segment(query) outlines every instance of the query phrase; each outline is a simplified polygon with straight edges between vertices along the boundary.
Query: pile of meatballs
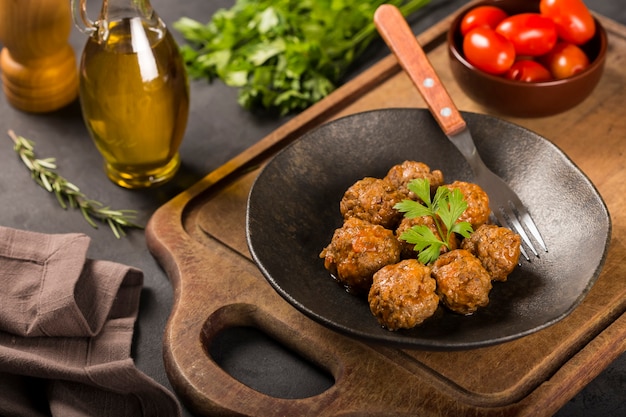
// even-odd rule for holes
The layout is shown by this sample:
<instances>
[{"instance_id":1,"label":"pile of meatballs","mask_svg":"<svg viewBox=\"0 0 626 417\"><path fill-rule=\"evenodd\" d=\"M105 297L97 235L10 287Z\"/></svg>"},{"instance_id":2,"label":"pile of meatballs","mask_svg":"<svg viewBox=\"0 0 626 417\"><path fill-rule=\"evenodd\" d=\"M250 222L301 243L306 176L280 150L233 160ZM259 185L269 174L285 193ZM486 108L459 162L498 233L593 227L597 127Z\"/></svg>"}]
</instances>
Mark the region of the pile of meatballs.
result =
<instances>
[{"instance_id":1,"label":"pile of meatballs","mask_svg":"<svg viewBox=\"0 0 626 417\"><path fill-rule=\"evenodd\" d=\"M488 195L476 184L459 181L446 184L442 173L421 162L406 161L392 167L384 178L365 177L352 185L345 193L340 203L340 211L344 220L342 227L336 229L330 243L321 252L325 267L344 288L358 296L367 296L371 311L381 325L388 330L411 329L434 315L440 304L458 314L469 315L488 304L493 281L504 281L517 265L520 254L521 237L508 229L489 223L490 212ZM470 223L474 232L468 238L454 237L448 248L442 247L440 255L433 263L426 265L419 262L413 246L400 238L402 233L415 225L425 225L439 236L431 216L408 218L393 207L404 199L419 200L407 187L410 180L428 178L433 196L439 186L461 190L468 207L458 220Z\"/></svg>"}]
</instances>

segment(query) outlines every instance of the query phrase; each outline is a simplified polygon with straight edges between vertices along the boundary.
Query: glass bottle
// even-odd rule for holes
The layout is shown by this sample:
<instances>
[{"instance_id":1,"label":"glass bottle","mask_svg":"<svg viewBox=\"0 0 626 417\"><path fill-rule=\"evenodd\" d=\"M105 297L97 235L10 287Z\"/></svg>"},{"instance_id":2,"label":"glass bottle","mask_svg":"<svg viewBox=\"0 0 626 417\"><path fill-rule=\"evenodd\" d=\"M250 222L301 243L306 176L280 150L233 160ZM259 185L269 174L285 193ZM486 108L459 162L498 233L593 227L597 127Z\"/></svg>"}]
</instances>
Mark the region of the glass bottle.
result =
<instances>
[{"instance_id":1,"label":"glass bottle","mask_svg":"<svg viewBox=\"0 0 626 417\"><path fill-rule=\"evenodd\" d=\"M79 93L84 120L90 134L105 161L105 172L114 183L127 188L144 188L164 183L174 176L180 165L179 149L186 127L189 108L189 87L184 65L177 46L166 26L153 9L148 0L103 0L99 16L95 22L87 17L86 0L71 0L74 20L79 29L89 36L83 51L79 71L80 86Z\"/></svg>"}]
</instances>

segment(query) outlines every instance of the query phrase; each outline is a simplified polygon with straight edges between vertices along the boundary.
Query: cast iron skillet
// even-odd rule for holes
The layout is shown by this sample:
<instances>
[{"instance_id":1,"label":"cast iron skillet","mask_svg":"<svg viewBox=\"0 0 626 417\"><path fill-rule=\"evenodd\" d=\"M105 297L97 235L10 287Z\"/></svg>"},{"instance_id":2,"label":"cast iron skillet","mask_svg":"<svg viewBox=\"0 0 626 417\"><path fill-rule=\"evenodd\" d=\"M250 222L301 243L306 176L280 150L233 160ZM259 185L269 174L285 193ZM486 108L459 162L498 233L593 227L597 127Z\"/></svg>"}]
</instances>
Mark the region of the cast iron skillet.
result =
<instances>
[{"instance_id":1,"label":"cast iron skillet","mask_svg":"<svg viewBox=\"0 0 626 417\"><path fill-rule=\"evenodd\" d=\"M342 223L339 202L346 188L365 176L383 177L392 166L407 160L416 160L443 171L446 182L457 180L473 181L471 171L461 155L448 140L427 110L402 108L370 111L335 120L308 133L277 154L264 168L256 180L249 195L246 224L248 244L253 258L268 281L283 298L309 317L335 330L360 339L396 347L442 350L470 349L510 341L552 325L567 316L583 299L594 283L604 262L611 234L611 221L605 204L592 183L567 156L552 143L527 129L487 115L463 112L479 152L488 166L510 184L527 206L545 239L550 251L529 262L523 261L505 283L495 282L490 295L490 305L471 316L458 315L440 307L437 313L423 324L411 330L391 332L381 327L371 313L366 300L348 293L334 281L324 267L318 253L329 243L333 233Z\"/></svg>"}]
</instances>

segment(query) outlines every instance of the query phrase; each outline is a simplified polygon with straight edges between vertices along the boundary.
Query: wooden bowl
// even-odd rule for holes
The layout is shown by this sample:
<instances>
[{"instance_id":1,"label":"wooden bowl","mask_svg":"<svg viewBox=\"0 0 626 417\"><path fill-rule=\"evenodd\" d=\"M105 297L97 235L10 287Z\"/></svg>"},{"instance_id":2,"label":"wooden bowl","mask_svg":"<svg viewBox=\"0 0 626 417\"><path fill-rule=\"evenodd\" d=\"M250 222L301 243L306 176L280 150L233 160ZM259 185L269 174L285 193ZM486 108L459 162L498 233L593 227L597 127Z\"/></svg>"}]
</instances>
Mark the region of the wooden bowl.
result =
<instances>
[{"instance_id":1,"label":"wooden bowl","mask_svg":"<svg viewBox=\"0 0 626 417\"><path fill-rule=\"evenodd\" d=\"M501 76L491 75L476 68L465 59L462 50L462 36L460 32L460 23L466 12L475 7L482 5L491 5L499 7L509 14L539 11L539 1L517 0L485 0L472 5L460 12L453 21L448 32L448 45L451 70L456 80L465 93L476 102L496 113L519 117L543 117L563 112L581 103L595 88L603 73L608 43L606 31L596 18L596 32L593 38L581 47L589 58L590 64L587 69L569 78L545 82L531 83L509 80Z\"/></svg>"}]
</instances>

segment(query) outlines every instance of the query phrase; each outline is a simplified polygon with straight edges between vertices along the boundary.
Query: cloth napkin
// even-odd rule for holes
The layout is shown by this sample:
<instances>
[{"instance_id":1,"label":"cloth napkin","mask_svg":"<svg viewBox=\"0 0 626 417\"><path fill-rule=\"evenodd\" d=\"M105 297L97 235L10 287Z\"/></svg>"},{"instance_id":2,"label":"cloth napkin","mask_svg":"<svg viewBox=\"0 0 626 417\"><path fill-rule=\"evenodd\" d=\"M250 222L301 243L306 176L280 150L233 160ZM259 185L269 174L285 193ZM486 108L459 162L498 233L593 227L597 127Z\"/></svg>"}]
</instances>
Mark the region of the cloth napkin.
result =
<instances>
[{"instance_id":1,"label":"cloth napkin","mask_svg":"<svg viewBox=\"0 0 626 417\"><path fill-rule=\"evenodd\" d=\"M180 406L173 394L136 368L130 355L133 331L138 312L140 295L143 284L143 273L138 269L112 262L86 258L90 238L82 234L44 234L8 228L0 226L0 416L119 417L172 417L181 415Z\"/></svg>"}]
</instances>

